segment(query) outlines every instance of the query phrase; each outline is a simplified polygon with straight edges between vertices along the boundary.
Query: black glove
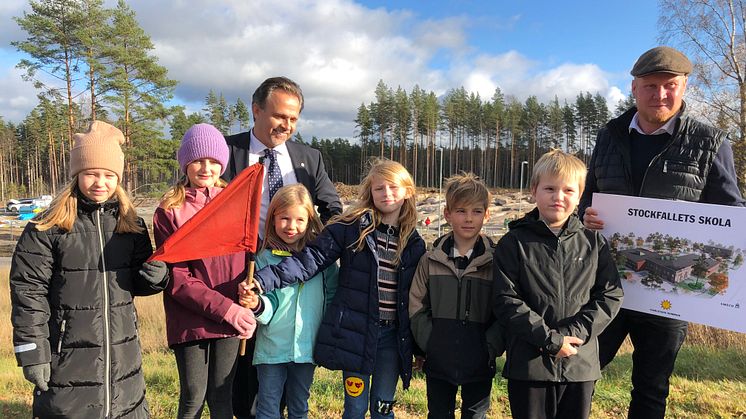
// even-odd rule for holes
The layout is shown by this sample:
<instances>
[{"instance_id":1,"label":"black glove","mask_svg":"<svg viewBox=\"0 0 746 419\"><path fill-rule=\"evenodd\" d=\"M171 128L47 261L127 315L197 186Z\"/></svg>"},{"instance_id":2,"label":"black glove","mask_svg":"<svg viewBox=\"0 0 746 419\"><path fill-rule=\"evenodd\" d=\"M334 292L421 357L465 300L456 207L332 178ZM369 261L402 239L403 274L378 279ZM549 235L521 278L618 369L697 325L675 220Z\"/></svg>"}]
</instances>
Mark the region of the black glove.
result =
<instances>
[{"instance_id":1,"label":"black glove","mask_svg":"<svg viewBox=\"0 0 746 419\"><path fill-rule=\"evenodd\" d=\"M30 365L22 367L23 372L25 379L32 383L42 391L48 391L48 383L51 374L51 370L50 363L45 363L43 364Z\"/></svg>"},{"instance_id":2,"label":"black glove","mask_svg":"<svg viewBox=\"0 0 746 419\"><path fill-rule=\"evenodd\" d=\"M167 277L168 273L168 269L166 263L161 261L154 260L152 261L145 262L139 272L142 277L150 283L156 285L161 284Z\"/></svg>"}]
</instances>

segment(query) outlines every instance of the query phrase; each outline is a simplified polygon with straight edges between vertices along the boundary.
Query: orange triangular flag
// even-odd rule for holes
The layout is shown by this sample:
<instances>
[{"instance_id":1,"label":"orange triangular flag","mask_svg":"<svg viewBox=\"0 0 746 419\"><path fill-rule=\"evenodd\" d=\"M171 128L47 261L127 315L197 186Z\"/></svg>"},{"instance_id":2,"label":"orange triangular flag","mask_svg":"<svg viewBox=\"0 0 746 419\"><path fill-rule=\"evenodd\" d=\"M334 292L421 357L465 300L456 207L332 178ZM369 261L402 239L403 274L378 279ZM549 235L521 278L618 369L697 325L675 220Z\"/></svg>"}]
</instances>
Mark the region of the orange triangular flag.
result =
<instances>
[{"instance_id":1,"label":"orange triangular flag","mask_svg":"<svg viewBox=\"0 0 746 419\"><path fill-rule=\"evenodd\" d=\"M240 252L256 252L261 204L261 197L264 166L258 163L245 169L219 194L170 236L154 253L149 260L158 260L171 263L217 256Z\"/></svg>"}]
</instances>

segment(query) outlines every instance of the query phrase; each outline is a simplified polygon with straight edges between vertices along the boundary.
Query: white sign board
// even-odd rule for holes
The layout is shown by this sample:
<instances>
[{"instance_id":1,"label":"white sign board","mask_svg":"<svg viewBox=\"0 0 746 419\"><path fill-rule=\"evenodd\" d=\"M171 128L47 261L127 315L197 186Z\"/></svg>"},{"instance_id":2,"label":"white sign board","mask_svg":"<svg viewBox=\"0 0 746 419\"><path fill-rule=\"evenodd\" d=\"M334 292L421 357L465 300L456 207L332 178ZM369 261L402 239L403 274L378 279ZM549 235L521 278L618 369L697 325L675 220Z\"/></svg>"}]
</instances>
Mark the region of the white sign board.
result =
<instances>
[{"instance_id":1,"label":"white sign board","mask_svg":"<svg viewBox=\"0 0 746 419\"><path fill-rule=\"evenodd\" d=\"M746 268L744 261L746 254L746 208L594 193L592 203L604 225L603 233L608 240L621 277L625 294L623 308L746 333Z\"/></svg>"}]
</instances>

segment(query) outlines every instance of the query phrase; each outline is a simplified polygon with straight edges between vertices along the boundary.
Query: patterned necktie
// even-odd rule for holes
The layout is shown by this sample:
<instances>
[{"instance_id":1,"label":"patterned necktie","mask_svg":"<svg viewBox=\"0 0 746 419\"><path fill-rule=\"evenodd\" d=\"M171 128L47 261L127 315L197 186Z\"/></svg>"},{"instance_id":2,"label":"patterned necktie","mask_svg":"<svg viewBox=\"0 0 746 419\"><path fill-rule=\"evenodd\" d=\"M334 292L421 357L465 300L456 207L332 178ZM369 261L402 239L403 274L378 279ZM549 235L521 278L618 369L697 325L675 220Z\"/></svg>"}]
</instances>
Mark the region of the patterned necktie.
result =
<instances>
[{"instance_id":1,"label":"patterned necktie","mask_svg":"<svg viewBox=\"0 0 746 419\"><path fill-rule=\"evenodd\" d=\"M283 185L282 177L279 166L277 160L276 151L273 149L267 149L265 152L265 157L267 157L269 161L267 170L269 198L271 202L274 195Z\"/></svg>"}]
</instances>

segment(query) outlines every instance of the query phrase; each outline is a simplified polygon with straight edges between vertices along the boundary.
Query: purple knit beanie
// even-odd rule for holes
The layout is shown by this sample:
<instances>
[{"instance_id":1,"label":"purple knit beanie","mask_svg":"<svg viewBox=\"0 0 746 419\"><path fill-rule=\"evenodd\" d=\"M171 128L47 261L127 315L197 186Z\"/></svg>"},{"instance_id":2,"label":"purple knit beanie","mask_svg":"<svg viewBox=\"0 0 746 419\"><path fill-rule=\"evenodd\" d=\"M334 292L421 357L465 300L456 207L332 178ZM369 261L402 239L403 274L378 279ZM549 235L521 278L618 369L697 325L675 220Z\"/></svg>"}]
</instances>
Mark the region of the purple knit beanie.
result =
<instances>
[{"instance_id":1,"label":"purple knit beanie","mask_svg":"<svg viewBox=\"0 0 746 419\"><path fill-rule=\"evenodd\" d=\"M186 166L193 161L204 158L210 158L215 160L221 164L221 175L225 172L229 158L229 149L222 133L212 125L204 123L194 125L187 130L182 140L181 145L177 153L177 157L182 173L186 174Z\"/></svg>"}]
</instances>

